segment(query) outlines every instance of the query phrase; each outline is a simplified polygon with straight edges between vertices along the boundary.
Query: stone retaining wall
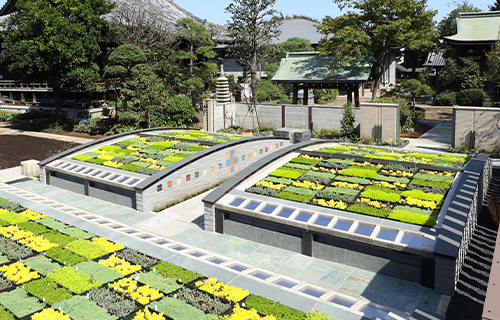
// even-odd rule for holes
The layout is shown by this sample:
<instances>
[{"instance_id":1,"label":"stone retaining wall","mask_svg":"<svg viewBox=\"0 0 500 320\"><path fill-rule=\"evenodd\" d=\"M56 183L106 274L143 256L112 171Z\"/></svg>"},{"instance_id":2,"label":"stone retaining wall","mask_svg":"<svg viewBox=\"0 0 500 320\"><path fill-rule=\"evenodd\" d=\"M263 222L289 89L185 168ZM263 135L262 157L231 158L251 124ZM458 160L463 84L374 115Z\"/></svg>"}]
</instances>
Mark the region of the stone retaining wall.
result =
<instances>
[{"instance_id":1,"label":"stone retaining wall","mask_svg":"<svg viewBox=\"0 0 500 320\"><path fill-rule=\"evenodd\" d=\"M452 141L452 145L455 147L467 146L476 149L485 149L491 151L500 149L500 139L498 139L498 135L500 132L500 108L470 107L454 106L453 111L453 119L454 123Z\"/></svg>"}]
</instances>

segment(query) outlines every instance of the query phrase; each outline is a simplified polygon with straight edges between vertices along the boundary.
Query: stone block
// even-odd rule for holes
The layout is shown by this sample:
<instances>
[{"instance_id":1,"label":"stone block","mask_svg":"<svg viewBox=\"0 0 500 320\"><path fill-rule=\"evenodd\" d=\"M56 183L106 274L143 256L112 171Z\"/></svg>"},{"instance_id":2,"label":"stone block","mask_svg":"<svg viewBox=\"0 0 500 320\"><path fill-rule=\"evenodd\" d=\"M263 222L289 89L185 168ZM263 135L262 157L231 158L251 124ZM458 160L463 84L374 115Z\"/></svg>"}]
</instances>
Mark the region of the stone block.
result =
<instances>
[{"instance_id":1,"label":"stone block","mask_svg":"<svg viewBox=\"0 0 500 320\"><path fill-rule=\"evenodd\" d=\"M311 140L311 131L307 129L298 129L286 128L282 128L274 131L274 136L277 138L283 138L290 139L290 142L293 143L293 144Z\"/></svg>"},{"instance_id":2,"label":"stone block","mask_svg":"<svg viewBox=\"0 0 500 320\"><path fill-rule=\"evenodd\" d=\"M21 162L21 171L22 175L30 177L35 177L40 175L40 169L38 163L40 162L36 160L27 160Z\"/></svg>"}]
</instances>

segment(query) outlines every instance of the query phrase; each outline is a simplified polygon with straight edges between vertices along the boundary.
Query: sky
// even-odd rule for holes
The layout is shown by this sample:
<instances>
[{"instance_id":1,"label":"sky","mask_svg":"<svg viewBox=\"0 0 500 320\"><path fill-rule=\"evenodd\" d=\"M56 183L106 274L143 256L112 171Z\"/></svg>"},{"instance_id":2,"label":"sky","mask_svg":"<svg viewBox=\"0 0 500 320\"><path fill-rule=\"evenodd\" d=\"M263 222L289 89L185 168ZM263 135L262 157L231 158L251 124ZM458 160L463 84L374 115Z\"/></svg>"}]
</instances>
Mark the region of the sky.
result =
<instances>
[{"instance_id":1,"label":"sky","mask_svg":"<svg viewBox=\"0 0 500 320\"><path fill-rule=\"evenodd\" d=\"M343 14L333 2L333 0L276 0L275 9L282 12L285 15L291 15L296 14L308 16L320 20L327 15L334 17ZM225 11L225 8L233 1L229 0L173 0L178 4L195 15L210 22L220 24L225 24L230 17ZM455 6L451 0L428 0L428 8L434 10L439 10L434 19L438 22L452 10ZM473 3L477 7L489 12L488 5L494 4L495 0L469 0L469 3ZM7 0L0 0L0 8L4 5Z\"/></svg>"},{"instance_id":2,"label":"sky","mask_svg":"<svg viewBox=\"0 0 500 320\"><path fill-rule=\"evenodd\" d=\"M327 15L334 17L343 14L332 0L277 0L274 8L286 15L291 15L296 14L308 16L320 20ZM227 13L224 12L226 7L233 1L230 0L173 0L179 5L202 19L206 19L210 22L220 24L225 24L230 17ZM450 0L427 0L428 9L439 10L434 19L438 22L452 10L455 6ZM469 0L469 3L473 3L477 7L485 11L489 11L488 6L496 2L494 0Z\"/></svg>"}]
</instances>

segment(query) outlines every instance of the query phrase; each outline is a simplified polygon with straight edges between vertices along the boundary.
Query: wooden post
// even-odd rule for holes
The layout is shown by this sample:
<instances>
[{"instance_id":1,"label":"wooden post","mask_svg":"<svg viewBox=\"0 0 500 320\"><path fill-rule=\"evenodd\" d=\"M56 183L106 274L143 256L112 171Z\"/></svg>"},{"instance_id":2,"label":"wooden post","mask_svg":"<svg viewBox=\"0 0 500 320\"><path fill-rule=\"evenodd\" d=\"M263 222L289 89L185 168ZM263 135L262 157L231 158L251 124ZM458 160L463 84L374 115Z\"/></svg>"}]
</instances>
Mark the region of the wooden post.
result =
<instances>
[{"instance_id":1,"label":"wooden post","mask_svg":"<svg viewBox=\"0 0 500 320\"><path fill-rule=\"evenodd\" d=\"M356 88L354 91L355 107L359 107L360 106L359 91L359 84L355 84Z\"/></svg>"},{"instance_id":2,"label":"wooden post","mask_svg":"<svg viewBox=\"0 0 500 320\"><path fill-rule=\"evenodd\" d=\"M350 102L352 105L353 99L353 91L351 87L348 87L347 90L347 102Z\"/></svg>"},{"instance_id":3,"label":"wooden post","mask_svg":"<svg viewBox=\"0 0 500 320\"><path fill-rule=\"evenodd\" d=\"M285 116L286 112L285 105L282 105L282 127L283 129L286 125L286 123L285 120L286 122Z\"/></svg>"},{"instance_id":4,"label":"wooden post","mask_svg":"<svg viewBox=\"0 0 500 320\"><path fill-rule=\"evenodd\" d=\"M308 92L308 87L306 86L304 86L303 91L303 105L308 105L308 101L309 97Z\"/></svg>"},{"instance_id":5,"label":"wooden post","mask_svg":"<svg viewBox=\"0 0 500 320\"><path fill-rule=\"evenodd\" d=\"M295 84L293 86L293 98L292 103L296 105L297 103L298 105L298 86L299 85Z\"/></svg>"}]
</instances>

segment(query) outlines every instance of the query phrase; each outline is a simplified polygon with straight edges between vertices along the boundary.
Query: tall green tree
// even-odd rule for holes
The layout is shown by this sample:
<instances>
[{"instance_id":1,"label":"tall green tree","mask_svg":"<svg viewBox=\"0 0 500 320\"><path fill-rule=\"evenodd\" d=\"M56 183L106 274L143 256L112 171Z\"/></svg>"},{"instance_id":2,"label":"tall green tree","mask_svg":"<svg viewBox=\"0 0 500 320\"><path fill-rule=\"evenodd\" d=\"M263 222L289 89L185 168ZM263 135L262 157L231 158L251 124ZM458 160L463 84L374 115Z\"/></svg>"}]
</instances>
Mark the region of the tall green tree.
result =
<instances>
[{"instance_id":1,"label":"tall green tree","mask_svg":"<svg viewBox=\"0 0 500 320\"><path fill-rule=\"evenodd\" d=\"M197 98L202 90L207 86L213 86L215 83L213 77L213 73L217 72L217 65L208 61L217 55L213 49L214 43L211 38L211 34L209 33L204 25L197 23L192 19L188 18L182 18L177 21L175 26L177 31L177 35L182 42L181 48L178 52L179 59L188 61L187 73L188 77L185 82L187 86L187 94L192 100L194 106L197 102Z\"/></svg>"},{"instance_id":2,"label":"tall green tree","mask_svg":"<svg viewBox=\"0 0 500 320\"><path fill-rule=\"evenodd\" d=\"M283 19L273 7L277 0L233 0L231 4L225 9L231 16L231 20L228 21L228 29L229 35L232 40L234 51L244 69L250 71L250 91L251 95L250 100L252 104L249 111L256 115L257 89L259 81L258 71L259 67L267 58L271 56L272 51L269 45L272 39L280 34L279 27ZM257 116L257 124L260 125Z\"/></svg>"},{"instance_id":3,"label":"tall green tree","mask_svg":"<svg viewBox=\"0 0 500 320\"><path fill-rule=\"evenodd\" d=\"M490 11L500 11L500 0L496 0L494 4L490 5L489 6Z\"/></svg>"},{"instance_id":4,"label":"tall green tree","mask_svg":"<svg viewBox=\"0 0 500 320\"><path fill-rule=\"evenodd\" d=\"M465 12L481 12L482 10L466 0L462 0L464 1L454 2L455 6L438 24L437 28L439 37L441 38L453 35L457 33L457 29L456 20L459 16L460 13Z\"/></svg>"},{"instance_id":5,"label":"tall green tree","mask_svg":"<svg viewBox=\"0 0 500 320\"><path fill-rule=\"evenodd\" d=\"M53 89L56 105L56 110L60 115L61 103L61 94L71 88L75 88L84 90L92 88L99 75L99 68L95 61L101 52L99 45L102 38L102 33L107 24L102 16L110 12L113 6L108 0L17 0L17 9L4 23L5 32L3 37L6 45L0 56L0 61L7 64L9 71L21 75L26 82L34 81L47 83Z\"/></svg>"},{"instance_id":6,"label":"tall green tree","mask_svg":"<svg viewBox=\"0 0 500 320\"><path fill-rule=\"evenodd\" d=\"M333 0L342 9L346 8L351 9L343 15L333 18L328 16L323 19L322 24L318 26L318 30L325 36L321 43L320 49L321 55L332 55L332 65L344 64L354 58L373 59L373 75L375 84L373 92L373 99L377 98L379 86L383 72L384 62L392 51L397 56L402 55L400 48L418 51L433 47L436 34L433 21L436 11L428 10L426 0Z\"/></svg>"}]
</instances>

